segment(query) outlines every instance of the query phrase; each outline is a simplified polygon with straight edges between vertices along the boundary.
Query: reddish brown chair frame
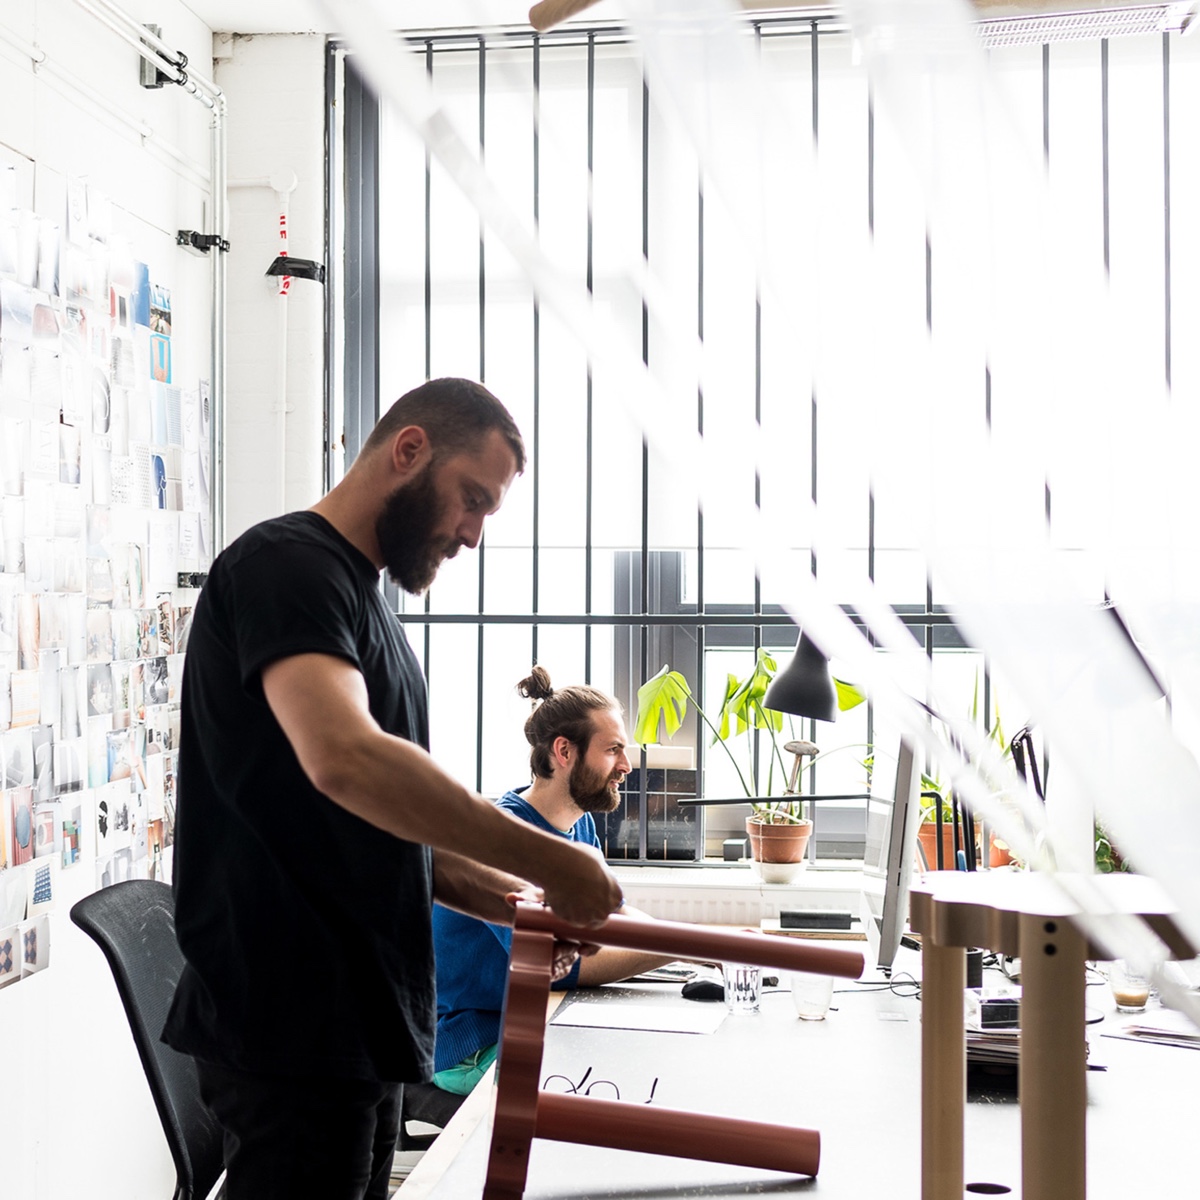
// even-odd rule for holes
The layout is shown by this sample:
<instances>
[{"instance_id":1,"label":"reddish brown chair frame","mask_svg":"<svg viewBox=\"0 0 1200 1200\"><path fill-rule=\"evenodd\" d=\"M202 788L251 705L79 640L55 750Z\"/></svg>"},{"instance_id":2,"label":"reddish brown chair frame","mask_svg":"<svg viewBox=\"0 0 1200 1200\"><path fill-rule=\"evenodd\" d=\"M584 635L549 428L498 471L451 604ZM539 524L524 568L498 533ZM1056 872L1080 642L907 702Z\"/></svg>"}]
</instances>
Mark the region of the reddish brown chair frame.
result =
<instances>
[{"instance_id":1,"label":"reddish brown chair frame","mask_svg":"<svg viewBox=\"0 0 1200 1200\"><path fill-rule=\"evenodd\" d=\"M534 1137L770 1169L815 1176L819 1166L820 1136L817 1131L573 1095L538 1093L545 1034L545 1016L555 939L615 946L695 960L745 963L784 970L859 978L865 965L862 953L808 945L773 936L616 916L594 930L567 925L544 907L520 903L517 910L500 1047L496 1109L483 1200L523 1200L530 1145Z\"/></svg>"}]
</instances>

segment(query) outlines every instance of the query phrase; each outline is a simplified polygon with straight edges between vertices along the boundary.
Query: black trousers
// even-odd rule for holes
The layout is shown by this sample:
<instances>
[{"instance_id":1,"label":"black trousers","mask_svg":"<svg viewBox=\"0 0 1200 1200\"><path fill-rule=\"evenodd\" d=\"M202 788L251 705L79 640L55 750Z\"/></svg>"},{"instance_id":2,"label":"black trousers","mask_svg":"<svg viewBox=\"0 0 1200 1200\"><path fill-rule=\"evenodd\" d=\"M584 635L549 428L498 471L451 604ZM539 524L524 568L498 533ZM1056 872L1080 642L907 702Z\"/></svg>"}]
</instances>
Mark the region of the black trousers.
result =
<instances>
[{"instance_id":1,"label":"black trousers","mask_svg":"<svg viewBox=\"0 0 1200 1200\"><path fill-rule=\"evenodd\" d=\"M295 1200L308 1196L316 1200L387 1200L390 1171L401 1115L401 1085L332 1079L277 1079L235 1071L197 1060L202 1098L222 1126L226 1177L225 1200Z\"/></svg>"}]
</instances>

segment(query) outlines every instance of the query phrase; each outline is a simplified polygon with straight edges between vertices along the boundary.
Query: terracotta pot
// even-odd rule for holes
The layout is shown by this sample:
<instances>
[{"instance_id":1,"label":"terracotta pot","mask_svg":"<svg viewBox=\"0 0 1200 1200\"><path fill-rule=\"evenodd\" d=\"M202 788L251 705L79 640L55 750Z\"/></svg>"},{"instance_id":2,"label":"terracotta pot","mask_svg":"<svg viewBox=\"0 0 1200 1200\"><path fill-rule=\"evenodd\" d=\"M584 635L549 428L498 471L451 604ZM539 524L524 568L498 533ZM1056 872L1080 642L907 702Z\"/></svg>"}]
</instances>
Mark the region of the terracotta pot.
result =
<instances>
[{"instance_id":1,"label":"terracotta pot","mask_svg":"<svg viewBox=\"0 0 1200 1200\"><path fill-rule=\"evenodd\" d=\"M799 864L803 862L812 829L812 821L806 819L796 823L769 824L748 816L746 820L746 829L750 840L752 859L761 863Z\"/></svg>"},{"instance_id":2,"label":"terracotta pot","mask_svg":"<svg viewBox=\"0 0 1200 1200\"><path fill-rule=\"evenodd\" d=\"M929 870L937 870L937 828L935 822L930 821L922 824L918 829L918 837ZM942 825L943 869L948 870L955 869L953 825L949 820Z\"/></svg>"},{"instance_id":3,"label":"terracotta pot","mask_svg":"<svg viewBox=\"0 0 1200 1200\"><path fill-rule=\"evenodd\" d=\"M1013 861L1010 849L1007 843L991 834L990 842L989 867L994 868L1008 865Z\"/></svg>"}]
</instances>

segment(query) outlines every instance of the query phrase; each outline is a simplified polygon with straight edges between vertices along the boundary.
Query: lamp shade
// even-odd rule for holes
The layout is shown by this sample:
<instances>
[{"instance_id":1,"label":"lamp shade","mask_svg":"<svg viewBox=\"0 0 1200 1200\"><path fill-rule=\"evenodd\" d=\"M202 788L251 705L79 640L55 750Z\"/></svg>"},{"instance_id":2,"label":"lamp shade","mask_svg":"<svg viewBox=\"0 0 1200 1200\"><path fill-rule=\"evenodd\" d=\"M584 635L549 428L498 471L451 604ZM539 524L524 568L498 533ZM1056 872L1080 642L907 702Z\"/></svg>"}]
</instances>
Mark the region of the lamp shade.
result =
<instances>
[{"instance_id":1,"label":"lamp shade","mask_svg":"<svg viewBox=\"0 0 1200 1200\"><path fill-rule=\"evenodd\" d=\"M776 676L766 691L763 703L765 708L832 723L837 717L837 698L827 659L818 647L805 635L801 633L794 656L786 668Z\"/></svg>"}]
</instances>

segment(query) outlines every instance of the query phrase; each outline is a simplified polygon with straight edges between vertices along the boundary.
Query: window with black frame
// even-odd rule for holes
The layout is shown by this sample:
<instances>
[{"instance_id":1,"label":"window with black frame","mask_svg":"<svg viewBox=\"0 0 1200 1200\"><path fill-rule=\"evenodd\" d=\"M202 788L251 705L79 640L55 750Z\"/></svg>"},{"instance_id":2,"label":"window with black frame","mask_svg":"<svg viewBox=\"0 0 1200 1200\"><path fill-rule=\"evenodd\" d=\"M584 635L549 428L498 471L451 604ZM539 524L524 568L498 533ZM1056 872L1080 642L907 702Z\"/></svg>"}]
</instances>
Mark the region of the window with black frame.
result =
<instances>
[{"instance_id":1,"label":"window with black frame","mask_svg":"<svg viewBox=\"0 0 1200 1200\"><path fill-rule=\"evenodd\" d=\"M557 683L588 682L619 697L632 734L638 687L665 665L681 672L706 713L719 711L729 676L742 677L765 649L783 666L797 639L784 606L798 573L812 573L836 590L839 580L868 577L928 653L936 679L987 727L996 719L987 665L953 625L951 597L936 595L911 514L936 494L936 464L916 464L903 489L876 487L862 451L863 433L838 399L857 384L854 330L827 332L820 357L761 290L730 220L686 140L674 136L644 73L638 46L618 27L534 34L527 31L432 35L411 41L447 114L546 255L632 345L665 394L681 387L665 326L687 324L704 350L711 387L679 397L693 433L720 447L720 490L780 524L779 542L756 560L747 530L720 504L701 505L699 482L673 471L669 449L652 443L619 398L620 376L603 358L590 358L553 313L543 309L525 274L421 142L386 105L377 110L347 58L337 131L347 187L331 189L345 234L345 347L332 412L343 412L348 456L389 401L425 378L459 374L483 380L513 411L530 451L530 465L488 527L479 552L446 563L426 597L395 596L396 608L429 678L432 753L461 780L491 796L527 781L526 706L513 687L539 661ZM785 206L766 232L804 311L819 311L823 292L856 286L836 270L837 237L851 228L905 285L909 319L935 323L941 282L920 196L896 137L876 115L850 36L831 19L747 21L745 32L812 145L774 147L781 195L799 196L800 171L818 153L820 196ZM738 795L740 771L762 788L771 753L760 735L744 735L737 769L693 712L668 745L690 751L659 767L652 747L627 782L623 803L601 834L613 860L688 863L720 857L723 840L736 835L746 810L687 806L694 795ZM1099 40L1049 56L1040 46L992 50L993 60L1031 105L1060 84L1070 98L1053 111L1056 137L1102 117L1108 129L1108 42ZM866 703L829 724L788 727L823 752L803 774L805 792L864 792L872 744L898 741ZM816 861L861 859L866 808L817 815ZM962 400L1002 421L1003 403L981 361L977 389ZM819 536L785 519L801 502L820 515ZM1097 566L1079 554L1082 591L1104 596ZM1040 155L1051 124L1048 108L1028 138ZM902 406L917 384L896 378L894 404ZM834 214L832 226L807 223L810 214ZM1129 204L1120 219L1139 221L1139 204ZM651 277L655 302L634 283Z\"/></svg>"}]
</instances>

